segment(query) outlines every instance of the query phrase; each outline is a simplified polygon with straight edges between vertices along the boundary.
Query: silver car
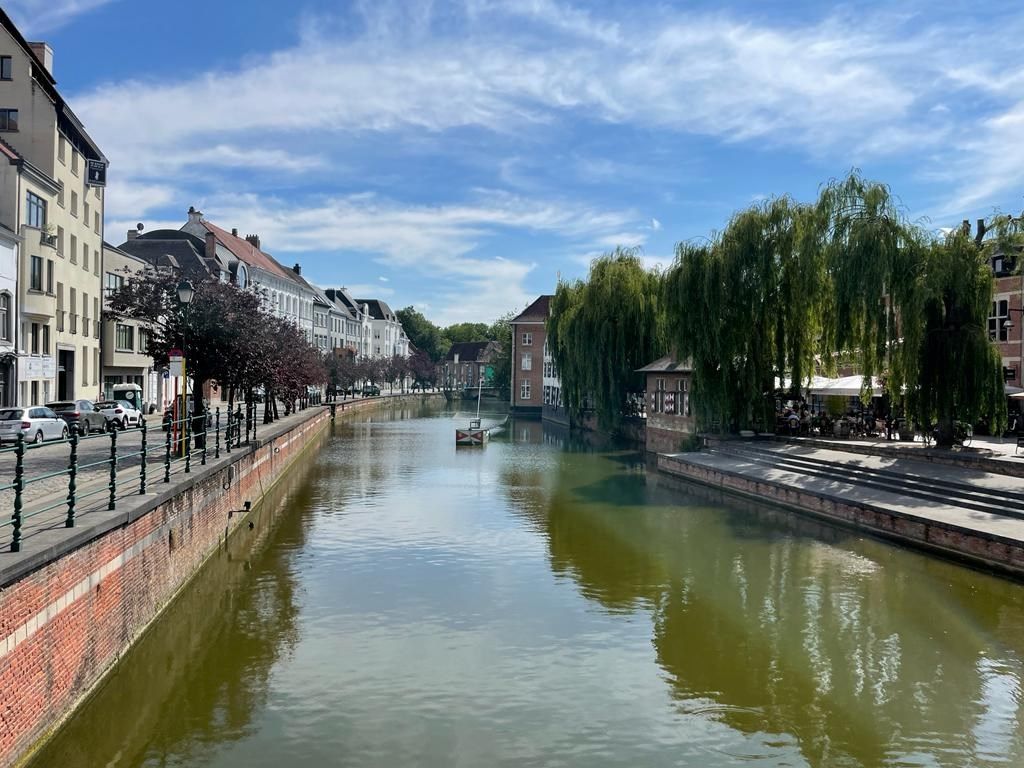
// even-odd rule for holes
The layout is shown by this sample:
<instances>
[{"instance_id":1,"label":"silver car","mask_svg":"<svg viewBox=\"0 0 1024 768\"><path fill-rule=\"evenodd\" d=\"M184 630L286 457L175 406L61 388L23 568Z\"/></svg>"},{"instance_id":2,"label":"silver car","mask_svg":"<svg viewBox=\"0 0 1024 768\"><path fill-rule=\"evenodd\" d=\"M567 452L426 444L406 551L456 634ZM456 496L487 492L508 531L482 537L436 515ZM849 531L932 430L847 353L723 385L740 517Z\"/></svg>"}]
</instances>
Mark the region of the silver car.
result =
<instances>
[{"instance_id":1,"label":"silver car","mask_svg":"<svg viewBox=\"0 0 1024 768\"><path fill-rule=\"evenodd\" d=\"M23 434L26 442L38 443L48 439L66 439L69 433L67 423L52 410L43 406L33 406L26 408L8 408L0 409L0 442L16 442L19 434Z\"/></svg>"}]
</instances>

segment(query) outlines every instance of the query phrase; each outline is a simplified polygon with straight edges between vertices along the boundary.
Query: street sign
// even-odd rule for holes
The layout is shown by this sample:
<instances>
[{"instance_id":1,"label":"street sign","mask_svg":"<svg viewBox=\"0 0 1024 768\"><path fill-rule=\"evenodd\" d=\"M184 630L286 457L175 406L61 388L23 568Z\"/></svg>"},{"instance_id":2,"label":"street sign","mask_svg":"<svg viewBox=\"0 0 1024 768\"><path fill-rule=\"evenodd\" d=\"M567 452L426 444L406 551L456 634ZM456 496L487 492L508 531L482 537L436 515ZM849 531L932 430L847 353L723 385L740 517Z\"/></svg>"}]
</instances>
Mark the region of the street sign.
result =
<instances>
[{"instance_id":1,"label":"street sign","mask_svg":"<svg viewBox=\"0 0 1024 768\"><path fill-rule=\"evenodd\" d=\"M168 380L170 377L170 372L167 368L162 371L162 376L164 380Z\"/></svg>"},{"instance_id":2,"label":"street sign","mask_svg":"<svg viewBox=\"0 0 1024 768\"><path fill-rule=\"evenodd\" d=\"M180 377L183 375L183 358L170 358L168 369L169 376Z\"/></svg>"},{"instance_id":3,"label":"street sign","mask_svg":"<svg viewBox=\"0 0 1024 768\"><path fill-rule=\"evenodd\" d=\"M106 175L107 167L106 163L100 160L89 160L87 170L87 185L95 187L106 187Z\"/></svg>"}]
</instances>

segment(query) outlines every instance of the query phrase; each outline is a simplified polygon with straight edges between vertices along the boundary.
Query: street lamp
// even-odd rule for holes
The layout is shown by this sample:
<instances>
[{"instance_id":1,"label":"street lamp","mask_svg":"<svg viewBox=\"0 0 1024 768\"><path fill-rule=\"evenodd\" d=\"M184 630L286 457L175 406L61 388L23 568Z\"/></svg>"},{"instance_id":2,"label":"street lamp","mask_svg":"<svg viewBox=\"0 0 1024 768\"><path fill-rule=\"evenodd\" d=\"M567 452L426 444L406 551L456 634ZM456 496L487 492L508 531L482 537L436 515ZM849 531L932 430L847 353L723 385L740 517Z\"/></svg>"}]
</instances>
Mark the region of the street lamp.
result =
<instances>
[{"instance_id":1,"label":"street lamp","mask_svg":"<svg viewBox=\"0 0 1024 768\"><path fill-rule=\"evenodd\" d=\"M183 384L182 388L180 417L182 426L181 432L182 438L181 450L183 455L188 451L188 433L187 426L188 422L187 401L188 384L187 369L187 334L189 315L189 306L194 296L194 287L188 279L182 279L177 286L176 290L178 300L184 311L184 322L182 328L182 374Z\"/></svg>"}]
</instances>

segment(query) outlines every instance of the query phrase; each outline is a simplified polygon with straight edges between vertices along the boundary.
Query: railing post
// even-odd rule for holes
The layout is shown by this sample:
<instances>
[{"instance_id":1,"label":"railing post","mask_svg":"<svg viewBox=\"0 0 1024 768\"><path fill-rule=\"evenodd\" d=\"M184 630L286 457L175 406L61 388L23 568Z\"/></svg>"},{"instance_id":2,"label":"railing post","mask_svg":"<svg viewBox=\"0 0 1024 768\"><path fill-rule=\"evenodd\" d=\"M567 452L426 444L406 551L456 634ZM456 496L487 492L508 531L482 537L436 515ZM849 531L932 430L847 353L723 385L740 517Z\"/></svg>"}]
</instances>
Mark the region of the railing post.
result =
<instances>
[{"instance_id":1,"label":"railing post","mask_svg":"<svg viewBox=\"0 0 1024 768\"><path fill-rule=\"evenodd\" d=\"M229 407L226 413L226 431L225 433L226 437L225 444L227 453L230 454L232 448L231 444L232 434L232 412Z\"/></svg>"},{"instance_id":2,"label":"railing post","mask_svg":"<svg viewBox=\"0 0 1024 768\"><path fill-rule=\"evenodd\" d=\"M76 494L79 434L77 430L72 432L70 440L69 475L67 503L68 501L68 508L65 526L68 528L74 527L75 523L76 505Z\"/></svg>"},{"instance_id":3,"label":"railing post","mask_svg":"<svg viewBox=\"0 0 1024 768\"><path fill-rule=\"evenodd\" d=\"M141 433L141 456L139 494L143 496L146 492L148 443L147 434L147 423L145 418L140 419Z\"/></svg>"},{"instance_id":4,"label":"railing post","mask_svg":"<svg viewBox=\"0 0 1024 768\"><path fill-rule=\"evenodd\" d=\"M251 416L252 412L252 404L247 402L246 404L245 423L245 441L247 445L250 443L250 432L252 425L252 420Z\"/></svg>"},{"instance_id":5,"label":"railing post","mask_svg":"<svg viewBox=\"0 0 1024 768\"><path fill-rule=\"evenodd\" d=\"M209 414L207 410L204 410L202 417L202 445L201 466L205 466L207 462L207 440L208 434Z\"/></svg>"},{"instance_id":6,"label":"railing post","mask_svg":"<svg viewBox=\"0 0 1024 768\"><path fill-rule=\"evenodd\" d=\"M170 483L171 465L171 442L173 426L173 419L167 426L165 443L164 476L164 483Z\"/></svg>"},{"instance_id":7,"label":"railing post","mask_svg":"<svg viewBox=\"0 0 1024 768\"><path fill-rule=\"evenodd\" d=\"M20 550L22 520L24 475L24 457L25 449L23 432L19 431L17 439L14 490L15 494L12 520L13 528L10 548L11 552L19 552Z\"/></svg>"},{"instance_id":8,"label":"railing post","mask_svg":"<svg viewBox=\"0 0 1024 768\"><path fill-rule=\"evenodd\" d=\"M215 413L215 459L220 459L220 408L217 406Z\"/></svg>"},{"instance_id":9,"label":"railing post","mask_svg":"<svg viewBox=\"0 0 1024 768\"><path fill-rule=\"evenodd\" d=\"M183 419L182 432L184 439L185 463L184 473L189 474L191 470L191 442L192 436L190 432L191 418L186 414Z\"/></svg>"},{"instance_id":10,"label":"railing post","mask_svg":"<svg viewBox=\"0 0 1024 768\"><path fill-rule=\"evenodd\" d=\"M254 443L256 439L257 422L258 424L257 413L257 405L255 400L252 405L251 413L252 429L252 439Z\"/></svg>"},{"instance_id":11,"label":"railing post","mask_svg":"<svg viewBox=\"0 0 1024 768\"><path fill-rule=\"evenodd\" d=\"M116 497L117 457L117 435L118 431L115 427L111 432L110 465L109 495L108 510L113 512L116 508Z\"/></svg>"}]
</instances>

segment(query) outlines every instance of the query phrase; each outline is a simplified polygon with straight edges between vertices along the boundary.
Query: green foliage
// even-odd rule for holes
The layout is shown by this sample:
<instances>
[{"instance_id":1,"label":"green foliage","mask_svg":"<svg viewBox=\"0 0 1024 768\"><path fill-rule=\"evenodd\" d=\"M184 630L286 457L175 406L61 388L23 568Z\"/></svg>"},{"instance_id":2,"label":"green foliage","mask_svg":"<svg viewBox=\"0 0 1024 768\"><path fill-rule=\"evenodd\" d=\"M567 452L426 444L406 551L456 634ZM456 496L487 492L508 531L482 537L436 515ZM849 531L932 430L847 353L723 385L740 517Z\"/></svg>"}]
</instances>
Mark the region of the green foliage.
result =
<instances>
[{"instance_id":1,"label":"green foliage","mask_svg":"<svg viewBox=\"0 0 1024 768\"><path fill-rule=\"evenodd\" d=\"M512 328L511 321L515 316L516 312L510 312L497 319L488 329L487 338L498 342L500 348L499 355L493 362L493 385L503 393L509 393L511 386L512 362Z\"/></svg>"},{"instance_id":2,"label":"green foliage","mask_svg":"<svg viewBox=\"0 0 1024 768\"><path fill-rule=\"evenodd\" d=\"M644 389L643 376L634 372L665 352L665 320L658 272L645 269L635 250L619 249L593 261L587 281L560 283L551 304L551 312L547 325L549 347L560 372L564 402L569 409L580 410L589 399L593 402L601 426L609 430L617 427L627 407L627 395Z\"/></svg>"},{"instance_id":3,"label":"green foliage","mask_svg":"<svg viewBox=\"0 0 1024 768\"><path fill-rule=\"evenodd\" d=\"M484 323L476 323L464 322L451 325L445 328L443 332L444 336L452 343L457 343L481 341L487 341L493 339L490 335L491 327Z\"/></svg>"},{"instance_id":4,"label":"green foliage","mask_svg":"<svg viewBox=\"0 0 1024 768\"><path fill-rule=\"evenodd\" d=\"M987 325L994 283L988 259L993 252L1012 253L1021 249L1021 220L999 216L973 239L963 230L940 240L904 219L889 188L854 174L824 186L815 205L801 205L782 197L737 213L722 234L705 244L679 244L675 263L664 278L664 294L670 333L678 355L691 358L694 370L693 397L699 422L734 429L769 425L776 380L788 381L793 394L817 370L834 374L839 360L851 361L869 385L872 376L882 376L891 399L921 424L939 423L950 435L955 418L974 420L984 413L992 416L997 430L1006 420L999 354L988 340Z\"/></svg>"},{"instance_id":5,"label":"green foliage","mask_svg":"<svg viewBox=\"0 0 1024 768\"><path fill-rule=\"evenodd\" d=\"M424 352L435 363L445 356L451 343L440 328L429 320L411 305L397 311L396 314L412 344L418 349Z\"/></svg>"}]
</instances>

